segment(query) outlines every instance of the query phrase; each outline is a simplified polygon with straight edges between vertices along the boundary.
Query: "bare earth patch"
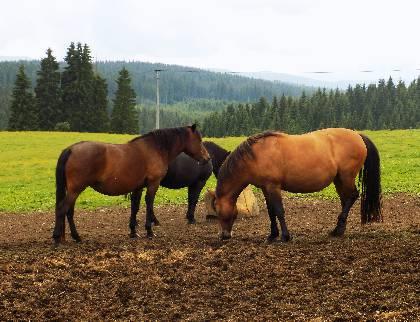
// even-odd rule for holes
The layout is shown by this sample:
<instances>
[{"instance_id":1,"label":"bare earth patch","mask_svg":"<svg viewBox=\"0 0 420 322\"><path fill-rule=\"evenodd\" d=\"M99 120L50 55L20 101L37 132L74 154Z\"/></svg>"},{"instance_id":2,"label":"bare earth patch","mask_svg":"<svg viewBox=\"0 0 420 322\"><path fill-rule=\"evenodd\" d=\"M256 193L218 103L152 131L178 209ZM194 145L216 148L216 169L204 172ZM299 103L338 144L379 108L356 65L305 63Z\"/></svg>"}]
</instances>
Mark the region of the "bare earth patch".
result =
<instances>
[{"instance_id":1,"label":"bare earth patch","mask_svg":"<svg viewBox=\"0 0 420 322\"><path fill-rule=\"evenodd\" d=\"M43 319L88 320L121 319L144 320L256 320L367 320L420 320L420 201L418 197L403 195L386 196L384 203L385 223L360 227L359 203L351 211L345 237L333 238L327 235L334 227L339 208L337 201L291 198L285 199L286 217L293 238L292 242L267 244L265 238L269 230L268 216L262 202L260 216L241 218L235 223L233 239L227 242L218 241L218 223L206 221L203 204L199 206L196 214L197 224L188 226L185 217L186 206L158 206L155 212L162 225L154 228L156 235L155 240L147 240L143 231L144 207L139 216L139 228L140 238L133 240L128 237L128 223L129 209L102 209L92 212L76 211L75 220L83 241L79 244L73 242L68 234L66 243L57 249L53 247L51 237L54 218L53 213L11 214L0 214L0 320Z\"/></svg>"}]
</instances>

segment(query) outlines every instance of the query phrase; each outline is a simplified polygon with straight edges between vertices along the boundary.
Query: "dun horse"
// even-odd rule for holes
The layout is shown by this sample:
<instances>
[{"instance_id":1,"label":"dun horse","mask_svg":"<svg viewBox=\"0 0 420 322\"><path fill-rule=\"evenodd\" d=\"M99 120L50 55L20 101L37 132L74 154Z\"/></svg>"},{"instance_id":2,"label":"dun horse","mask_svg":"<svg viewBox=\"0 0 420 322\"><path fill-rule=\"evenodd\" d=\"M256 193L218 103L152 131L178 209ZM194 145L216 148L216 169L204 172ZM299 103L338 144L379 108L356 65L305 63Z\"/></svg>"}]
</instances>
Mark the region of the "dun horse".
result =
<instances>
[{"instance_id":1,"label":"dun horse","mask_svg":"<svg viewBox=\"0 0 420 322\"><path fill-rule=\"evenodd\" d=\"M331 234L339 237L345 232L347 217L350 209L359 196L355 183L355 179L358 174L362 184L361 201L361 220L362 224L372 221L382 221L381 207L380 161L378 150L369 138L350 129L331 128L300 135L289 135L278 132L266 132L252 136L238 146L229 156L223 164L220 170L216 190L215 209L218 215L221 228L221 239L231 238L232 227L237 215L236 200L243 189L249 184L261 188L264 194L271 224L271 232L268 238L270 242L279 236L276 218L279 220L282 232L281 238L284 242L290 240L290 236L285 219L285 213L282 201L281 190L297 193L309 193L319 191L326 187L333 182L341 201L342 210L338 217L337 225Z\"/></svg>"},{"instance_id":2,"label":"dun horse","mask_svg":"<svg viewBox=\"0 0 420 322\"><path fill-rule=\"evenodd\" d=\"M58 160L56 170L56 218L53 236L57 244L65 238L65 216L67 216L72 238L77 241L81 241L73 219L75 202L82 191L89 186L101 193L107 195L121 195L147 188L146 197L146 219L145 228L150 239L153 235L152 228L152 222L158 223L153 211L153 204L156 192L162 179L166 174L169 163L175 159L178 154L184 152L196 160L203 163L209 161L209 156L203 144L200 132L196 129L196 125L176 128L157 130L136 138L125 144L111 144L87 141L77 143L65 149L61 154ZM129 225L131 230L130 237L136 237L136 212L132 212Z\"/></svg>"},{"instance_id":3,"label":"dun horse","mask_svg":"<svg viewBox=\"0 0 420 322\"><path fill-rule=\"evenodd\" d=\"M195 223L194 213L199 197L200 193L207 181L213 171L214 175L217 177L220 167L230 152L212 142L206 142L203 143L210 156L211 161L203 165L198 164L189 156L183 153L177 156L174 161L169 164L168 172L159 185L171 189L178 189L188 187L188 208L186 216L187 220L191 224ZM141 193L139 194L132 194L132 211L138 212Z\"/></svg>"}]
</instances>

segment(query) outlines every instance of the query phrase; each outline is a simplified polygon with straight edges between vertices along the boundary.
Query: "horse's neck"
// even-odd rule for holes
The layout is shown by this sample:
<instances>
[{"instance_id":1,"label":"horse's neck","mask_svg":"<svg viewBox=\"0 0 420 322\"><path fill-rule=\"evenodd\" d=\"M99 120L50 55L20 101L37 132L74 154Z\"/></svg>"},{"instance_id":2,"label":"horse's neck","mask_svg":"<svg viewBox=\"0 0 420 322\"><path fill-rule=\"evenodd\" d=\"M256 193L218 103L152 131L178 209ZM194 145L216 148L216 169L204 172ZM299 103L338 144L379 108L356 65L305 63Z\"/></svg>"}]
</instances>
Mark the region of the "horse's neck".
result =
<instances>
[{"instance_id":1,"label":"horse's neck","mask_svg":"<svg viewBox=\"0 0 420 322\"><path fill-rule=\"evenodd\" d=\"M216 192L218 197L222 197L226 198L230 200L235 204L240 194L246 187L249 183L244 180L241 180L240 178L236 180L230 180L230 182L223 182L223 188Z\"/></svg>"},{"instance_id":2,"label":"horse's neck","mask_svg":"<svg viewBox=\"0 0 420 322\"><path fill-rule=\"evenodd\" d=\"M218 172L221 166L229 154L229 152L225 150L220 148L220 149L217 148L213 151L212 149L208 149L208 151L211 157L213 165L213 170L214 174L217 178L218 175Z\"/></svg>"},{"instance_id":3,"label":"horse's neck","mask_svg":"<svg viewBox=\"0 0 420 322\"><path fill-rule=\"evenodd\" d=\"M168 161L171 162L185 149L185 143L179 138L177 138L176 143L177 144L172 145L170 150L168 152Z\"/></svg>"}]
</instances>

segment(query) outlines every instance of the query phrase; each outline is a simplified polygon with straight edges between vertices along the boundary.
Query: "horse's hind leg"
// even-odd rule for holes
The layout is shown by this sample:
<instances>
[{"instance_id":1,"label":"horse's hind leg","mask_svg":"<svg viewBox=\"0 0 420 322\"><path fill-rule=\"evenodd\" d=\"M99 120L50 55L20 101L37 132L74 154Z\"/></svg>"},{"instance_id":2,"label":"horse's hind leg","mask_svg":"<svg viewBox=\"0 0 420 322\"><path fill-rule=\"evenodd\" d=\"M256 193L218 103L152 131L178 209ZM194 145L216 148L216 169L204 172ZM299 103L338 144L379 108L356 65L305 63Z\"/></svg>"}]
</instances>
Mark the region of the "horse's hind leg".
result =
<instances>
[{"instance_id":1,"label":"horse's hind leg","mask_svg":"<svg viewBox=\"0 0 420 322\"><path fill-rule=\"evenodd\" d=\"M56 217L55 222L55 227L53 233L53 237L55 241L56 244L65 241L65 219L66 215L70 210L71 207L74 206L74 203L77 197L78 196L74 196L71 194L67 193L67 194L63 200L57 205L55 213Z\"/></svg>"},{"instance_id":2,"label":"horse's hind leg","mask_svg":"<svg viewBox=\"0 0 420 322\"><path fill-rule=\"evenodd\" d=\"M75 202L72 202L69 207L69 209L67 212L67 217L71 233L72 238L77 242L81 242L81 239L77 231L74 221L74 212Z\"/></svg>"},{"instance_id":3,"label":"horse's hind leg","mask_svg":"<svg viewBox=\"0 0 420 322\"><path fill-rule=\"evenodd\" d=\"M355 185L355 176L350 176L338 175L334 180L335 187L338 194L341 202L342 210L337 219L337 224L335 228L331 233L332 236L342 236L345 232L347 220L348 215L351 208L357 199L359 195L359 193Z\"/></svg>"},{"instance_id":4,"label":"horse's hind leg","mask_svg":"<svg viewBox=\"0 0 420 322\"><path fill-rule=\"evenodd\" d=\"M194 215L196 207L199 197L200 193L206 182L206 181L202 180L197 182L193 185L188 187L188 208L186 216L187 219L189 224L194 224L196 221L194 217Z\"/></svg>"},{"instance_id":5,"label":"horse's hind leg","mask_svg":"<svg viewBox=\"0 0 420 322\"><path fill-rule=\"evenodd\" d=\"M65 199L60 205L56 207L55 216L55 225L53 233L53 238L55 242L55 244L58 244L65 241L65 217L67 210L68 212L68 207L65 203Z\"/></svg>"},{"instance_id":6,"label":"horse's hind leg","mask_svg":"<svg viewBox=\"0 0 420 322\"><path fill-rule=\"evenodd\" d=\"M130 197L131 201L131 212L129 225L130 229L130 237L132 238L136 238L137 236L136 228L137 224L137 220L136 217L140 207L140 203L143 189L136 189L136 190L132 192Z\"/></svg>"}]
</instances>

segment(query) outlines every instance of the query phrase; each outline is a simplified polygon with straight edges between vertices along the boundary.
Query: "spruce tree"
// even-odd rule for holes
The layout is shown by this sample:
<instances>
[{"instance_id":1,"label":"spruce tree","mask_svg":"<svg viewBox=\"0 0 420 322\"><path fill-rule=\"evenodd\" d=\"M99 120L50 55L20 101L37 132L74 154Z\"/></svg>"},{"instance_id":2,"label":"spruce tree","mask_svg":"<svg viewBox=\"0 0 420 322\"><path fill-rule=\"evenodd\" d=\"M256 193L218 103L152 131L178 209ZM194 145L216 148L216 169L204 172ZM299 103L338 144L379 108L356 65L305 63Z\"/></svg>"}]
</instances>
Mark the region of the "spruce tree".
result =
<instances>
[{"instance_id":1,"label":"spruce tree","mask_svg":"<svg viewBox=\"0 0 420 322\"><path fill-rule=\"evenodd\" d=\"M52 54L52 50L49 48L46 53L47 57L41 60L41 68L37 73L38 75L37 84L35 88L36 98L39 114L39 128L42 130L53 130L55 126L63 117L61 107L60 78L59 65L55 58Z\"/></svg>"},{"instance_id":2,"label":"spruce tree","mask_svg":"<svg viewBox=\"0 0 420 322\"><path fill-rule=\"evenodd\" d=\"M108 92L106 80L98 75L95 75L94 79L93 94L92 98L93 102L89 115L89 119L91 124L90 129L91 132L105 132L109 131L110 122L108 112L108 103L107 96Z\"/></svg>"},{"instance_id":3,"label":"spruce tree","mask_svg":"<svg viewBox=\"0 0 420 322\"><path fill-rule=\"evenodd\" d=\"M70 123L71 130L75 130L79 127L73 123L78 122L80 117L79 114L80 97L79 90L79 78L80 60L74 43L72 42L68 48L66 57L64 59L67 65L66 65L62 74L61 88L62 98L63 113L61 121L62 122L66 121Z\"/></svg>"},{"instance_id":4,"label":"spruce tree","mask_svg":"<svg viewBox=\"0 0 420 322\"><path fill-rule=\"evenodd\" d=\"M123 133L136 134L139 132L138 119L138 113L135 108L136 102L136 95L134 91L131 86L131 79L128 71L124 66L119 73L119 77L116 82L118 87L114 101L114 105L112 113L111 122L111 128L112 132L117 133Z\"/></svg>"},{"instance_id":5,"label":"spruce tree","mask_svg":"<svg viewBox=\"0 0 420 322\"><path fill-rule=\"evenodd\" d=\"M17 74L12 96L12 99L10 108L11 114L9 121L9 130L38 130L38 113L35 98L31 90L30 82L25 73L23 65L20 65L19 70Z\"/></svg>"}]
</instances>

